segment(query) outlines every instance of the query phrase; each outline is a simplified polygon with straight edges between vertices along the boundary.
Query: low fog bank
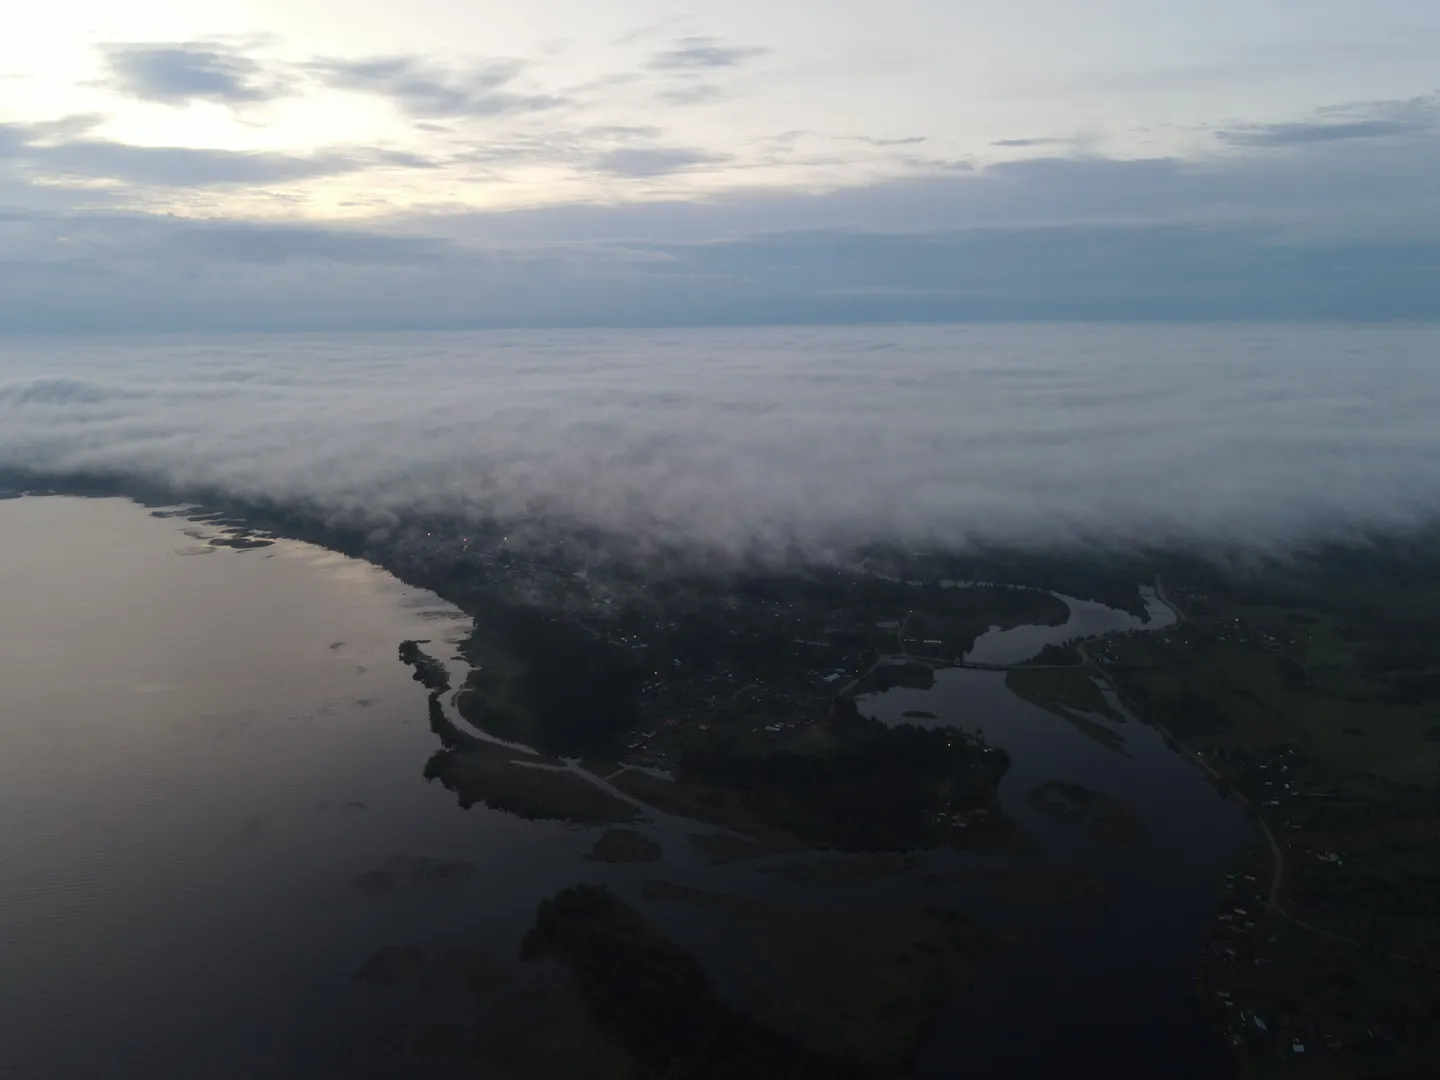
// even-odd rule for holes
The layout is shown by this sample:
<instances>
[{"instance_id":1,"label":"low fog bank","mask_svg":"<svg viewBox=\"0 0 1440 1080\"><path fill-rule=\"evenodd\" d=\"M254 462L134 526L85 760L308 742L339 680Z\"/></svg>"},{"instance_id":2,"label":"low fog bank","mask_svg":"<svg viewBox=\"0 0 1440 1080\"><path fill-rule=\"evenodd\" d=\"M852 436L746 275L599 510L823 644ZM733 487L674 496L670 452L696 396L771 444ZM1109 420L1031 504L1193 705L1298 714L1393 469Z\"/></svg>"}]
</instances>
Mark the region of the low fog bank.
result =
<instances>
[{"instance_id":1,"label":"low fog bank","mask_svg":"<svg viewBox=\"0 0 1440 1080\"><path fill-rule=\"evenodd\" d=\"M782 329L10 340L0 345L0 469L109 475L269 502L310 504L325 512L384 525L416 514L563 521L652 543L747 554L826 556L869 543L927 544L943 548L1214 547L1272 553L1379 532L1402 532L1440 520L1440 329L1423 326L1046 326Z\"/></svg>"}]
</instances>

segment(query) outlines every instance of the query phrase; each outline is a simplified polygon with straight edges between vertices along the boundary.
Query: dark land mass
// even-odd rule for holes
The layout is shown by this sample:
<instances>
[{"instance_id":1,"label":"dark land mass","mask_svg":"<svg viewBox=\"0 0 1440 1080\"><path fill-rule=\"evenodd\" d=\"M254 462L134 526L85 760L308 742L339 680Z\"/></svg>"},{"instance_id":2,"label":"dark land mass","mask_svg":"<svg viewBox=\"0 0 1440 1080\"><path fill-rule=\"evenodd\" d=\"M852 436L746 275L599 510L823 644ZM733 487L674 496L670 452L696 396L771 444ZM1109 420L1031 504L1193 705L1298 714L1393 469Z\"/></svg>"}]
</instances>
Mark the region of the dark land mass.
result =
<instances>
[{"instance_id":1,"label":"dark land mass","mask_svg":"<svg viewBox=\"0 0 1440 1080\"><path fill-rule=\"evenodd\" d=\"M643 1077L703 1080L773 1078L792 1080L861 1080L865 1072L834 1062L734 1008L719 994L701 963L630 905L604 888L581 884L541 903L534 925L521 944L523 957L554 956L570 970L596 1022L622 1044L638 1063Z\"/></svg>"},{"instance_id":2,"label":"dark land mass","mask_svg":"<svg viewBox=\"0 0 1440 1080\"><path fill-rule=\"evenodd\" d=\"M595 1017L643 1066L642 1075L660 1077L853 1078L890 1076L907 1067L938 1011L969 982L974 966L991 954L992 939L961 916L939 909L888 911L793 907L653 882L645 890L647 898L685 904L741 937L750 968L740 974L744 1012L719 993L701 963L634 908L604 888L582 884L543 902L522 949L524 956L554 955L570 969Z\"/></svg>"},{"instance_id":3,"label":"dark land mass","mask_svg":"<svg viewBox=\"0 0 1440 1080\"><path fill-rule=\"evenodd\" d=\"M712 914L721 924L738 930L751 958L749 967L739 973L744 1005L756 1016L824 1057L856 1066L869 1075L889 1076L908 1068L939 1013L971 981L976 967L990 957L996 943L993 937L961 914L934 906L891 909L805 906L769 902L653 881L645 887L646 898L677 903Z\"/></svg>"},{"instance_id":4,"label":"dark land mass","mask_svg":"<svg viewBox=\"0 0 1440 1080\"><path fill-rule=\"evenodd\" d=\"M718 727L691 736L677 746L674 780L660 780L635 770L614 778L615 786L659 808L761 838L788 837L798 846L849 850L900 851L939 846L970 846L974 841L964 822L975 822L978 828L1003 819L994 791L1009 762L1004 752L953 729L890 725L859 715L851 699L841 699L827 715L778 733Z\"/></svg>"},{"instance_id":5,"label":"dark land mass","mask_svg":"<svg viewBox=\"0 0 1440 1080\"><path fill-rule=\"evenodd\" d=\"M366 1025L350 1039L337 1060L341 1075L386 1080L396 1077L494 1077L515 1080L641 1080L640 1068L623 1046L597 1023L573 979L553 968L509 962L482 950L452 948L437 951L408 944L382 946L354 974L372 995L383 999L389 1006L386 1023Z\"/></svg>"},{"instance_id":6,"label":"dark land mass","mask_svg":"<svg viewBox=\"0 0 1440 1080\"><path fill-rule=\"evenodd\" d=\"M507 746L459 729L446 715L436 690L429 697L430 726L442 745L423 767L426 780L438 780L456 795L461 806L467 808L478 803L530 820L547 819L594 825L606 825L630 821L639 814L636 807L618 798L568 768L560 760L537 755L525 749Z\"/></svg>"},{"instance_id":7,"label":"dark land mass","mask_svg":"<svg viewBox=\"0 0 1440 1080\"><path fill-rule=\"evenodd\" d=\"M610 794L579 775L559 767L540 765L497 744L485 743L481 747L463 751L438 750L424 766L426 780L438 780L455 794L460 805L467 808L478 803L528 820L547 819L591 825L603 825L631 821L639 815L638 808Z\"/></svg>"},{"instance_id":8,"label":"dark land mass","mask_svg":"<svg viewBox=\"0 0 1440 1080\"><path fill-rule=\"evenodd\" d=\"M1035 656L1020 666L1034 666L1047 667L1080 666L1084 661L1076 644L1071 642L1060 644L1045 644Z\"/></svg>"},{"instance_id":9,"label":"dark land mass","mask_svg":"<svg viewBox=\"0 0 1440 1080\"><path fill-rule=\"evenodd\" d=\"M442 692L450 688L449 674L441 662L423 651L420 646L430 642L422 640L407 640L399 644L398 657L401 662L414 668L414 679L433 693Z\"/></svg>"}]
</instances>

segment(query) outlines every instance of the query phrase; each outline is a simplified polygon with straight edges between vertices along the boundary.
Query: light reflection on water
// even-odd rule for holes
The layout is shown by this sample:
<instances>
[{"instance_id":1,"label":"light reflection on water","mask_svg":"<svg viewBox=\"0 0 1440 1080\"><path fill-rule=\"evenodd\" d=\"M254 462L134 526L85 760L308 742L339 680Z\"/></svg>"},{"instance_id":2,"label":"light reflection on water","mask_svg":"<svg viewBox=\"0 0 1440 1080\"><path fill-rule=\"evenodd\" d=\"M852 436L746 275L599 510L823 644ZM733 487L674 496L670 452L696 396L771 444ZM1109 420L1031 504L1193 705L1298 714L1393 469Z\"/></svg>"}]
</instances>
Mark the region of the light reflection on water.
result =
<instances>
[{"instance_id":1,"label":"light reflection on water","mask_svg":"<svg viewBox=\"0 0 1440 1080\"><path fill-rule=\"evenodd\" d=\"M36 498L0 502L0 1036L0 1077L323 1077L332 1043L367 1001L351 974L377 946L397 942L513 945L540 897L556 888L556 858L583 845L572 831L457 807L452 794L420 777L435 741L426 724L424 692L395 657L401 639L430 638L441 658L467 625L452 607L366 564L296 542L188 559L173 552L194 543L183 520L160 520L124 500ZM356 892L352 880L397 854L504 864L507 887L375 899Z\"/></svg>"}]
</instances>

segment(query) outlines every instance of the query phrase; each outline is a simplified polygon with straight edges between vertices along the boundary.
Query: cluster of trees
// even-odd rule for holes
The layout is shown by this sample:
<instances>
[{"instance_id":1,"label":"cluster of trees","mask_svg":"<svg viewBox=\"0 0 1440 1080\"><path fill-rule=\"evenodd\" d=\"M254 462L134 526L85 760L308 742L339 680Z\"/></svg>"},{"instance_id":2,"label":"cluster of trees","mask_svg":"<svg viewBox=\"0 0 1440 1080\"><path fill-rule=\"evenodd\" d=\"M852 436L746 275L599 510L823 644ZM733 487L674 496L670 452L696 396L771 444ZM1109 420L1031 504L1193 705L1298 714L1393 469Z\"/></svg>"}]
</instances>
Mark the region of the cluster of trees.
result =
<instances>
[{"instance_id":1,"label":"cluster of trees","mask_svg":"<svg viewBox=\"0 0 1440 1080\"><path fill-rule=\"evenodd\" d=\"M843 709L827 725L832 744L825 753L797 752L726 736L689 746L677 762L682 775L743 791L749 808L774 827L793 832L818 845L857 850L900 850L925 846L932 841L934 810L986 807L993 802L995 785L1009 762L1001 750L984 754L948 729L901 725L892 727Z\"/></svg>"},{"instance_id":2,"label":"cluster of trees","mask_svg":"<svg viewBox=\"0 0 1440 1080\"><path fill-rule=\"evenodd\" d=\"M495 733L527 743L543 753L565 756L610 752L639 719L638 693L647 673L636 657L574 622L533 607L515 603L497 603L487 608L466 651L482 662L489 651L502 650L516 658L518 671L509 687L512 718L519 726L517 730ZM477 714L477 721L484 724L486 717ZM462 710L468 709L462 694Z\"/></svg>"},{"instance_id":3,"label":"cluster of trees","mask_svg":"<svg viewBox=\"0 0 1440 1080\"><path fill-rule=\"evenodd\" d=\"M1044 645L1040 651L1028 664L1038 666L1074 666L1081 663L1081 656L1075 641L1070 640L1060 644L1051 643Z\"/></svg>"}]
</instances>

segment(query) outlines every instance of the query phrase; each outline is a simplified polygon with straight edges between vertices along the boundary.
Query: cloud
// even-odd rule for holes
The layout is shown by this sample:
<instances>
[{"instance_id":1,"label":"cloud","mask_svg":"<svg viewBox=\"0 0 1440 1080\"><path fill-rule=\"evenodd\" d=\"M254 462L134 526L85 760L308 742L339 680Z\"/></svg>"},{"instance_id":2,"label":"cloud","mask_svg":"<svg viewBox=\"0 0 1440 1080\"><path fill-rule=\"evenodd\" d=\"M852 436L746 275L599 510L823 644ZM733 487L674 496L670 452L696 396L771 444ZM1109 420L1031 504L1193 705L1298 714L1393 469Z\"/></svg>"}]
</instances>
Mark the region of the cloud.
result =
<instances>
[{"instance_id":1,"label":"cloud","mask_svg":"<svg viewBox=\"0 0 1440 1080\"><path fill-rule=\"evenodd\" d=\"M122 229L113 218L61 213L54 198L62 177L216 186L377 167L445 167L466 175L525 163L613 178L615 188L729 162L703 147L672 145L657 125L599 125L565 130L530 124L458 151L443 163L341 147L298 158L124 147L95 138L93 117L0 127L0 192L21 214L0 224L0 329L392 329L422 327L735 324L1024 319L1440 318L1433 268L1440 260L1440 141L1428 135L1301 144L1281 153L1243 150L1209 161L1047 156L817 192L761 187L492 212L412 213L341 230L249 231L243 222L211 223L225 233L203 237L140 215ZM49 203L8 197L11 191L44 193ZM320 260L330 268L322 276L298 268Z\"/></svg>"},{"instance_id":2,"label":"cloud","mask_svg":"<svg viewBox=\"0 0 1440 1080\"><path fill-rule=\"evenodd\" d=\"M52 147L33 149L30 159L48 175L56 177L107 179L157 188L194 188L239 186L290 182L357 171L375 162L340 152L321 152L305 155L257 152L241 152L175 147L145 147L95 139L69 142Z\"/></svg>"},{"instance_id":3,"label":"cloud","mask_svg":"<svg viewBox=\"0 0 1440 1080\"><path fill-rule=\"evenodd\" d=\"M833 227L723 235L724 219L712 222L701 240L643 239L639 225L614 230L632 238L589 236L574 226L549 239L540 221L500 236L501 214L481 222L450 221L394 232L110 215L17 215L0 223L0 332L98 330L394 330L410 328L621 326L1030 320L1440 319L1432 269L1440 260L1440 236L1379 240L1338 239L1248 225L1015 226L902 232ZM493 235L472 235L481 224Z\"/></svg>"},{"instance_id":4,"label":"cloud","mask_svg":"<svg viewBox=\"0 0 1440 1080\"><path fill-rule=\"evenodd\" d=\"M685 37L677 40L671 48L654 54L646 65L653 70L664 71L699 71L740 66L767 53L768 49L762 47L725 45L718 39L711 37Z\"/></svg>"},{"instance_id":5,"label":"cloud","mask_svg":"<svg viewBox=\"0 0 1440 1080\"><path fill-rule=\"evenodd\" d=\"M848 141L854 141L877 147L890 147L912 145L917 145L928 141L927 136L912 136L889 138L882 138L866 136L847 136Z\"/></svg>"},{"instance_id":6,"label":"cloud","mask_svg":"<svg viewBox=\"0 0 1440 1080\"><path fill-rule=\"evenodd\" d=\"M666 104L681 106L700 104L719 99L725 92L715 84L697 84L668 87L657 92L655 97Z\"/></svg>"},{"instance_id":7,"label":"cloud","mask_svg":"<svg viewBox=\"0 0 1440 1080\"><path fill-rule=\"evenodd\" d=\"M675 147L622 147L602 153L595 158L593 164L598 171L614 176L636 178L654 177L679 172L699 165L719 163L728 160L726 156L699 150Z\"/></svg>"},{"instance_id":8,"label":"cloud","mask_svg":"<svg viewBox=\"0 0 1440 1080\"><path fill-rule=\"evenodd\" d=\"M272 152L247 152L185 147L139 146L88 135L102 118L87 115L34 124L0 124L0 171L7 167L44 182L109 180L150 188L202 188L284 183L354 172L377 166L427 168L433 163L417 155L391 151L329 149L301 155Z\"/></svg>"},{"instance_id":9,"label":"cloud","mask_svg":"<svg viewBox=\"0 0 1440 1080\"><path fill-rule=\"evenodd\" d=\"M1434 327L1270 326L1003 325L380 335L369 337L129 338L0 342L0 468L109 472L292 502L382 525L402 514L439 513L585 525L647 542L667 541L742 554L827 553L869 542L1054 545L1229 545L1270 550L1436 521L1440 513L1440 384L1433 377Z\"/></svg>"},{"instance_id":10,"label":"cloud","mask_svg":"<svg viewBox=\"0 0 1440 1080\"><path fill-rule=\"evenodd\" d=\"M605 171L613 175L653 175L676 170L695 161L697 152L664 148L653 143L665 134L663 128L647 125L601 125L575 129L526 125L522 129L490 136L455 151L450 161L501 169L518 165L541 165L581 172ZM629 168L652 171L630 173Z\"/></svg>"},{"instance_id":11,"label":"cloud","mask_svg":"<svg viewBox=\"0 0 1440 1080\"><path fill-rule=\"evenodd\" d=\"M1011 148L1022 148L1057 145L1064 144L1067 140L1052 138L1010 138L992 141L990 145L998 147Z\"/></svg>"},{"instance_id":12,"label":"cloud","mask_svg":"<svg viewBox=\"0 0 1440 1080\"><path fill-rule=\"evenodd\" d=\"M1233 146L1252 148L1284 148L1311 144L1435 134L1440 128L1440 94L1403 101L1359 103L1325 109L1312 121L1243 125L1215 131L1221 141Z\"/></svg>"},{"instance_id":13,"label":"cloud","mask_svg":"<svg viewBox=\"0 0 1440 1080\"><path fill-rule=\"evenodd\" d=\"M110 73L109 87L119 93L142 100L178 105L205 100L233 106L274 100L292 92L292 82L233 46L215 41L161 44L116 43L100 46Z\"/></svg>"},{"instance_id":14,"label":"cloud","mask_svg":"<svg viewBox=\"0 0 1440 1080\"><path fill-rule=\"evenodd\" d=\"M432 266L455 263L457 254L449 243L440 238L379 235L360 231L314 227L221 222L180 222L164 237L163 254L178 258L212 262L275 265L299 263L363 266Z\"/></svg>"},{"instance_id":15,"label":"cloud","mask_svg":"<svg viewBox=\"0 0 1440 1080\"><path fill-rule=\"evenodd\" d=\"M307 64L308 70L324 84L336 89L373 94L389 98L399 109L415 117L428 118L492 117L537 112L556 108L568 103L565 98L546 94L518 92L512 85L525 68L521 62L512 60L489 60L458 70L443 67L424 58L411 55L392 55L355 59L318 59Z\"/></svg>"}]
</instances>

